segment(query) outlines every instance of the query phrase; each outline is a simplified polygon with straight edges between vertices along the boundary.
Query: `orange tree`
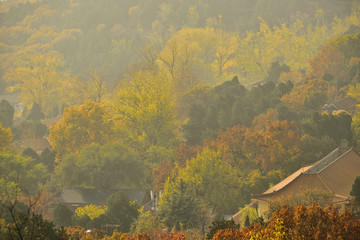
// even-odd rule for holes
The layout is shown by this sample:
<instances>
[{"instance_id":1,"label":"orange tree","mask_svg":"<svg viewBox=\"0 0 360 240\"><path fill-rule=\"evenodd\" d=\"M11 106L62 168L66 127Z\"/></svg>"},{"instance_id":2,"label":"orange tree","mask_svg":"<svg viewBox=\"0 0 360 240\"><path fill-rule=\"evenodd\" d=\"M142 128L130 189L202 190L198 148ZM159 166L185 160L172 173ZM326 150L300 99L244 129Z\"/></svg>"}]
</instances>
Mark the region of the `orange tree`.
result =
<instances>
[{"instance_id":1,"label":"orange tree","mask_svg":"<svg viewBox=\"0 0 360 240\"><path fill-rule=\"evenodd\" d=\"M317 205L311 205L307 207L301 205L290 207L285 206L274 213L267 224L257 223L249 227L238 230L233 229L221 230L216 233L213 239L296 239L358 239L358 234L360 231L360 220L355 218L351 213L345 211L340 213L337 208L331 205L325 208L322 208Z\"/></svg>"}]
</instances>

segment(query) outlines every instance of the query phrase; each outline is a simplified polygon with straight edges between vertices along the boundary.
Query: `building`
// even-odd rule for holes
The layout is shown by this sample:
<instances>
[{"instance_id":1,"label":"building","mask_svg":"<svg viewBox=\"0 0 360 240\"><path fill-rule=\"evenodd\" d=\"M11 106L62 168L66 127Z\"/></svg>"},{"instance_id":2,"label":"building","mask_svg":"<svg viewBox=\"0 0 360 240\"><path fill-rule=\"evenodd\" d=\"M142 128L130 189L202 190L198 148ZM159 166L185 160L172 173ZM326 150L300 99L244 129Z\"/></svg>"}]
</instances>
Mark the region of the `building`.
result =
<instances>
[{"instance_id":1,"label":"building","mask_svg":"<svg viewBox=\"0 0 360 240\"><path fill-rule=\"evenodd\" d=\"M67 206L74 211L76 208L81 207L92 204L100 206L104 206L109 196L117 192L123 192L126 194L130 201L136 201L140 205L145 205L151 201L150 193L146 190L122 189L117 189L105 190L95 189L73 188L67 188L62 191L57 203L63 204Z\"/></svg>"},{"instance_id":2,"label":"building","mask_svg":"<svg viewBox=\"0 0 360 240\"><path fill-rule=\"evenodd\" d=\"M320 112L323 113L328 112L326 113L331 113L335 111L342 110L349 112L350 114L354 114L356 110L357 101L353 98L349 96L346 97L341 99L339 99L337 100L324 105L321 107Z\"/></svg>"},{"instance_id":3,"label":"building","mask_svg":"<svg viewBox=\"0 0 360 240\"><path fill-rule=\"evenodd\" d=\"M347 143L342 143L342 146L338 148L317 162L309 166L303 167L276 185L261 194L253 195L252 200L258 202L258 215L264 217L265 217L264 213L269 209L269 205L271 201L275 201L298 194L307 189L321 190L331 193L333 197L332 204L339 207L340 209L344 209L346 204L349 203L351 188L357 176L360 176L360 155L351 148L347 147Z\"/></svg>"}]
</instances>

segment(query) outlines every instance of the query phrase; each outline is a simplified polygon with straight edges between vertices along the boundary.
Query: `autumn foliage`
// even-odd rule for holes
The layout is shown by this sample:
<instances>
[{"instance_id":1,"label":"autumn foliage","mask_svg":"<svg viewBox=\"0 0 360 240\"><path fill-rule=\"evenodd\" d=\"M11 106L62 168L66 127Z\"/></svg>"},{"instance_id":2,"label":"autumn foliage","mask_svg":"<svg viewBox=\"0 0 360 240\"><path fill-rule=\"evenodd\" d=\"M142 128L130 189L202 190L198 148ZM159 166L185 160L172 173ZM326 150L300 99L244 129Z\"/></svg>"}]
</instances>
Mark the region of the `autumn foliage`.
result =
<instances>
[{"instance_id":1,"label":"autumn foliage","mask_svg":"<svg viewBox=\"0 0 360 240\"><path fill-rule=\"evenodd\" d=\"M274 212L268 223L265 224L257 223L252 226L238 230L234 229L221 230L217 232L213 239L217 240L222 239L350 239L358 239L360 228L360 220L356 219L353 215L345 211L340 213L336 207L330 206L323 208L316 205L311 205L307 207L300 205L292 208L285 206L279 211Z\"/></svg>"}]
</instances>

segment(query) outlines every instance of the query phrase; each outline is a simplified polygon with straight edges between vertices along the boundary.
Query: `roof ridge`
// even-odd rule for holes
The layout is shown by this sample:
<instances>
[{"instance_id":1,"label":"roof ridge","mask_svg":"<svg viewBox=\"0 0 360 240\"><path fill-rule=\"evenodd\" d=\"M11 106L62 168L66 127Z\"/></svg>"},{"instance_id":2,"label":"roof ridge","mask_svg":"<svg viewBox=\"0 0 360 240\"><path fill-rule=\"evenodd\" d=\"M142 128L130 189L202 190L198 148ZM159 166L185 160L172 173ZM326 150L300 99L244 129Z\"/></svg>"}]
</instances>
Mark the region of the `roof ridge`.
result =
<instances>
[{"instance_id":1,"label":"roof ridge","mask_svg":"<svg viewBox=\"0 0 360 240\"><path fill-rule=\"evenodd\" d=\"M308 169L303 173L306 174L315 174L320 172L324 169L330 165L334 162L338 160L340 157L349 152L353 149L351 148L343 148L339 147L337 148L322 158L318 161L313 164L313 166ZM346 150L345 152L341 152L344 150Z\"/></svg>"},{"instance_id":2,"label":"roof ridge","mask_svg":"<svg viewBox=\"0 0 360 240\"><path fill-rule=\"evenodd\" d=\"M317 173L321 173L323 171L335 162L340 158L345 155L349 153L352 149L353 148L348 148L348 150L342 154L332 161L317 172ZM345 148L338 148L341 149L347 149Z\"/></svg>"}]
</instances>

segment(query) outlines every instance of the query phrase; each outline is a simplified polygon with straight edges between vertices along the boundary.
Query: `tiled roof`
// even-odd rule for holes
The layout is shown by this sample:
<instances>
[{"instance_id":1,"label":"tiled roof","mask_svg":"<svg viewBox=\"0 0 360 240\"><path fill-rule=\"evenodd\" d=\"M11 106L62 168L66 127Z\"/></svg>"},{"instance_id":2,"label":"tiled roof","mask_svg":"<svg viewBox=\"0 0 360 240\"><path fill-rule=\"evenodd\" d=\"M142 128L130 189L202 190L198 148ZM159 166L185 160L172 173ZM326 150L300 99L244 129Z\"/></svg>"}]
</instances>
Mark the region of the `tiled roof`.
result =
<instances>
[{"instance_id":1,"label":"tiled roof","mask_svg":"<svg viewBox=\"0 0 360 240\"><path fill-rule=\"evenodd\" d=\"M285 195L292 194L301 191L301 188L321 189L335 194L334 196L333 202L339 202L348 201L348 197L354 180L356 176L360 175L360 159L359 154L354 151L353 149L345 147L340 147L335 150L314 164L300 169L289 176L282 181L261 194L253 195L253 199L265 201L271 201L280 198Z\"/></svg>"},{"instance_id":2,"label":"tiled roof","mask_svg":"<svg viewBox=\"0 0 360 240\"><path fill-rule=\"evenodd\" d=\"M303 173L308 174L314 174L318 173L335 161L343 155L351 151L351 148L338 148L317 162L310 168Z\"/></svg>"},{"instance_id":3,"label":"tiled roof","mask_svg":"<svg viewBox=\"0 0 360 240\"><path fill-rule=\"evenodd\" d=\"M269 189L262 194L269 194L278 191L287 185L303 173L313 166L314 165L309 165L311 166L308 166L301 168L297 171L292 174L279 183Z\"/></svg>"},{"instance_id":4,"label":"tiled roof","mask_svg":"<svg viewBox=\"0 0 360 240\"><path fill-rule=\"evenodd\" d=\"M111 194L118 192L123 192L126 194L130 201L137 201L138 204L142 204L146 203L149 199L148 198L148 192L145 190L121 189L104 190L94 189L73 189L69 188L63 190L59 200L60 203L83 204L87 204L104 205Z\"/></svg>"}]
</instances>

